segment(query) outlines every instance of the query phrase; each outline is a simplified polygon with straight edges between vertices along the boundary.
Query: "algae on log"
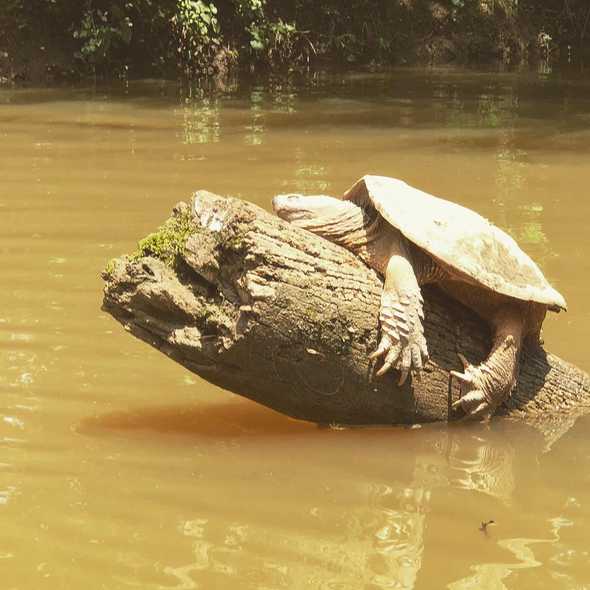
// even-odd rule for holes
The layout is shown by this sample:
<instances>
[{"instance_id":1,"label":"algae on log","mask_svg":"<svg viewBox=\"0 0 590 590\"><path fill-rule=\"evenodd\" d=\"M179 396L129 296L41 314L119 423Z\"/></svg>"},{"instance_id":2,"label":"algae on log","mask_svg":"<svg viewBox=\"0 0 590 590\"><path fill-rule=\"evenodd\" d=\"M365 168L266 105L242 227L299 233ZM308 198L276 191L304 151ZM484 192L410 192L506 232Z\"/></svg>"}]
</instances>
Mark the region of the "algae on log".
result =
<instances>
[{"instance_id":1,"label":"algae on log","mask_svg":"<svg viewBox=\"0 0 590 590\"><path fill-rule=\"evenodd\" d=\"M103 274L105 286L103 307L132 333L208 381L291 416L316 422L346 424L406 424L459 419L462 413L450 411L451 403L459 397L459 383L449 380L449 370L461 368L458 351L474 363L484 359L490 345L488 327L470 311L432 286L425 288L425 331L431 357L420 380L409 380L399 388L397 371L372 379L367 355L377 347L379 306L382 282L378 275L344 248L288 224L251 203L198 191L190 204L177 204L172 216L158 232L141 241L138 253L112 261ZM550 413L583 410L590 403L590 376L537 346L524 349L517 388L499 412L535 421Z\"/></svg>"}]
</instances>

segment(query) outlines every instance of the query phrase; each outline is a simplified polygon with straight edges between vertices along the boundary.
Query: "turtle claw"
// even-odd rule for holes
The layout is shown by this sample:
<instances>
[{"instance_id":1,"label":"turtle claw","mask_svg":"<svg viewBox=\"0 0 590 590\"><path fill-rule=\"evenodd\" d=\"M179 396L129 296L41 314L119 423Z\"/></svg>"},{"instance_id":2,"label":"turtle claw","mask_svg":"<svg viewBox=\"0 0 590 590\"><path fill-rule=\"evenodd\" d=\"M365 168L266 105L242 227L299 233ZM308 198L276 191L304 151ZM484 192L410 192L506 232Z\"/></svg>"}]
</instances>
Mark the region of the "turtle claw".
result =
<instances>
[{"instance_id":1,"label":"turtle claw","mask_svg":"<svg viewBox=\"0 0 590 590\"><path fill-rule=\"evenodd\" d=\"M461 361L464 369L465 370L472 366L471 364L462 353L458 352L457 355Z\"/></svg>"},{"instance_id":2,"label":"turtle claw","mask_svg":"<svg viewBox=\"0 0 590 590\"><path fill-rule=\"evenodd\" d=\"M410 372L409 369L405 368L400 371L400 378L398 384L400 387L405 383Z\"/></svg>"},{"instance_id":3,"label":"turtle claw","mask_svg":"<svg viewBox=\"0 0 590 590\"><path fill-rule=\"evenodd\" d=\"M473 379L469 374L465 373L461 373L457 371L451 369L450 374L458 379L464 383L468 384L472 384L473 383Z\"/></svg>"},{"instance_id":4,"label":"turtle claw","mask_svg":"<svg viewBox=\"0 0 590 590\"><path fill-rule=\"evenodd\" d=\"M368 357L370 361L374 361L384 354L391 345L391 341L389 338L383 337L380 342L377 349L371 353Z\"/></svg>"},{"instance_id":5,"label":"turtle claw","mask_svg":"<svg viewBox=\"0 0 590 590\"><path fill-rule=\"evenodd\" d=\"M391 367L393 363L391 362L392 363L385 362L381 367L380 369L375 372L376 376L380 377L384 375Z\"/></svg>"},{"instance_id":6,"label":"turtle claw","mask_svg":"<svg viewBox=\"0 0 590 590\"><path fill-rule=\"evenodd\" d=\"M451 369L450 374L461 381L461 391L462 395L459 400L455 401L452 405L453 410L457 410L461 409L465 415L462 420L486 420L490 418L494 412L498 404L494 402L495 396L486 392L486 382L483 375L487 368L483 363L478 366L474 366L468 361L464 355L457 353L464 367L464 373Z\"/></svg>"},{"instance_id":7,"label":"turtle claw","mask_svg":"<svg viewBox=\"0 0 590 590\"><path fill-rule=\"evenodd\" d=\"M413 342L408 342L404 344L394 340L384 333L377 349L369 355L369 360L374 363L378 358L384 357L383 365L375 372L376 376L381 377L388 371L393 368L400 371L400 378L398 382L398 386L402 386L407 380L410 375L414 378L419 379L423 366L428 360L428 356L424 354L425 347L424 343L417 344Z\"/></svg>"},{"instance_id":8,"label":"turtle claw","mask_svg":"<svg viewBox=\"0 0 590 590\"><path fill-rule=\"evenodd\" d=\"M384 335L381 340L378 349L368 357L372 360L375 360L384 355L384 361L382 366L376 373L377 376L381 376L387 372L396 362L399 357L402 348L399 342L394 342L386 335Z\"/></svg>"},{"instance_id":9,"label":"turtle claw","mask_svg":"<svg viewBox=\"0 0 590 590\"><path fill-rule=\"evenodd\" d=\"M453 411L454 410L462 409L465 414L463 420L486 420L490 418L495 409L495 405L491 404L490 401L484 392L480 390L475 389L470 391L452 404Z\"/></svg>"}]
</instances>

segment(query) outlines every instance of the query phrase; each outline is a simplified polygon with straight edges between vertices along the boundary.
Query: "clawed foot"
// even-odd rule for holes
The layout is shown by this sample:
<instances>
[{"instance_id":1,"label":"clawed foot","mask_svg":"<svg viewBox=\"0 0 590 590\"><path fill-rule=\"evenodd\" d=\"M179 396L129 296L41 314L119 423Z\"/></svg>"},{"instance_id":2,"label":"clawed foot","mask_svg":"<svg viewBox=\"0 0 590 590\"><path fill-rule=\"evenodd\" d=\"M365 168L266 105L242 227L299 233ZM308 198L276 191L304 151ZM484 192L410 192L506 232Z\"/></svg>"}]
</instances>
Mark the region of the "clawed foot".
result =
<instances>
[{"instance_id":1,"label":"clawed foot","mask_svg":"<svg viewBox=\"0 0 590 590\"><path fill-rule=\"evenodd\" d=\"M384 359L383 365L376 372L376 376L381 376L388 371L392 367L400 371L400 375L399 386L403 385L410 373L419 379L421 371L428 360L428 352L425 339L421 332L403 342L392 337L386 333L383 334L378 347L369 357L370 361L375 361L381 357Z\"/></svg>"},{"instance_id":2,"label":"clawed foot","mask_svg":"<svg viewBox=\"0 0 590 590\"><path fill-rule=\"evenodd\" d=\"M399 383L400 387L405 382L410 372L418 378L424 365L428 360L428 352L423 330L422 321L424 317L422 306L422 297L419 290L411 293L401 292L390 292L383 290L380 312L381 339L377 348L369 357L372 362L379 358L383 358L383 365L375 374L379 377L393 367L401 372Z\"/></svg>"},{"instance_id":3,"label":"clawed foot","mask_svg":"<svg viewBox=\"0 0 590 590\"><path fill-rule=\"evenodd\" d=\"M451 375L461 381L461 398L452 404L454 410L461 408L465 413L465 419L472 420L486 420L490 418L509 393L511 388L498 382L487 365L483 363L478 366L472 365L462 354L458 353L464 368L464 372L450 371Z\"/></svg>"}]
</instances>

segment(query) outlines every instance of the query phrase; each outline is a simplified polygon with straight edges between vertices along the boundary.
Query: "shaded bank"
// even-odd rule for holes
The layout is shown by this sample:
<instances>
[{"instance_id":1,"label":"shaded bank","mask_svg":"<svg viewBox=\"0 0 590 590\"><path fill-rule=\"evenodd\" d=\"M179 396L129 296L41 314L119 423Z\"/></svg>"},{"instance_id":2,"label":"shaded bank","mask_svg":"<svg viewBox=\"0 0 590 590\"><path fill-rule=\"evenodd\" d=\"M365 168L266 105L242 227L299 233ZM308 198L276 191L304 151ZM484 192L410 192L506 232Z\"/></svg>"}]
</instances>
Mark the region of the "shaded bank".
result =
<instances>
[{"instance_id":1,"label":"shaded bank","mask_svg":"<svg viewBox=\"0 0 590 590\"><path fill-rule=\"evenodd\" d=\"M87 0L83 2L68 0L11 0L0 5L0 76L4 81L43 82L94 75L107 78L124 77L166 76L179 73L187 76L222 75L235 66L280 69L304 68L329 64L358 65L368 64L383 65L410 63L482 63L500 61L512 64L538 60L570 61L587 50L590 7L580 0L387 0L358 0L346 3L330 0L319 4L306 0L164 0L158 3L151 0Z\"/></svg>"}]
</instances>

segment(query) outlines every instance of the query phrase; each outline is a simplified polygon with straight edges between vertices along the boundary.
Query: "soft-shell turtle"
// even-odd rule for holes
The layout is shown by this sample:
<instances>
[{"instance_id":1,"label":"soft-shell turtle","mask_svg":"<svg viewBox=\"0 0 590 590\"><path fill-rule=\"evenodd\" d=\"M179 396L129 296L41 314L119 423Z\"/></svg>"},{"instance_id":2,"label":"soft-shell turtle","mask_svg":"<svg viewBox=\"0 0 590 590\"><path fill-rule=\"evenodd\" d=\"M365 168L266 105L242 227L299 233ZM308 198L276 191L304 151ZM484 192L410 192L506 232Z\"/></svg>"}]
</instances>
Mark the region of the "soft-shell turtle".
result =
<instances>
[{"instance_id":1,"label":"soft-shell turtle","mask_svg":"<svg viewBox=\"0 0 590 590\"><path fill-rule=\"evenodd\" d=\"M538 267L510 236L473 211L411 187L401 180L378 176L363 176L340 198L324 196L280 195L273 199L273 207L280 217L339 244L352 251L385 277L380 310L381 340L371 359L383 358L383 364L376 374L381 375L392 367L401 370L400 385L411 371L418 376L429 356L423 330L423 302L420 285L437 282L443 290L472 309L492 326L493 344L488 358L476 367L461 356L464 372L451 372L462 381L462 395L454 407L462 407L467 416L480 419L489 417L510 393L516 382L520 347L525 338L538 338L547 309L558 311L566 308L566 301L547 281Z\"/></svg>"}]
</instances>

